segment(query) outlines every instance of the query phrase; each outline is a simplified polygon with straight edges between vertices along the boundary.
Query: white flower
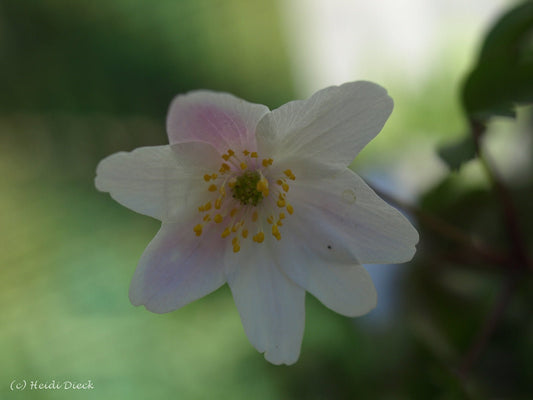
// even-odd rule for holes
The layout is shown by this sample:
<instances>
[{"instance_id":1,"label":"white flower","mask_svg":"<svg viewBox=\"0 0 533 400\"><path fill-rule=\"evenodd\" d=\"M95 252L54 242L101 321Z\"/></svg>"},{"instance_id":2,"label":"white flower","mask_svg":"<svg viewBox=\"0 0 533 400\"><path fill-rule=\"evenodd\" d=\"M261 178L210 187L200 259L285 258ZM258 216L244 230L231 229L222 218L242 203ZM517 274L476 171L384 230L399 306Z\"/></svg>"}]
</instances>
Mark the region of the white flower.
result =
<instances>
[{"instance_id":1,"label":"white flower","mask_svg":"<svg viewBox=\"0 0 533 400\"><path fill-rule=\"evenodd\" d=\"M304 300L306 290L332 310L347 316L360 316L375 307L377 296L371 280L361 263L396 263L411 260L419 235L405 217L378 197L348 166L361 149L381 130L393 107L393 102L384 89L370 82L355 82L321 90L307 100L290 102L273 111L262 105L248 103L229 94L199 91L177 96L171 105L166 124L170 145L139 148L130 153L121 152L103 159L97 167L96 187L111 194L116 201L135 211L162 220L162 227L142 255L130 287L130 301L158 314L172 311L208 294L228 282L246 333L252 345L274 364L292 364L298 359L304 330L305 309Z\"/></svg>"}]
</instances>

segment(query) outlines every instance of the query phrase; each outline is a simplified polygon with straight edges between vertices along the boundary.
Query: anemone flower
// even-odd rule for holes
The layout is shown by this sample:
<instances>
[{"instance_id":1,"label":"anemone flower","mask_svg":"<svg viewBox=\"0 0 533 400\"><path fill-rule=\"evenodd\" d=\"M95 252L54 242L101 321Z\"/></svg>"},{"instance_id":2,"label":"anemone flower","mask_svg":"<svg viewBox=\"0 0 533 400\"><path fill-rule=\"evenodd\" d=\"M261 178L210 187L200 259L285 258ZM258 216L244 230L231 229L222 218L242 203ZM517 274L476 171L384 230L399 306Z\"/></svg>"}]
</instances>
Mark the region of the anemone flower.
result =
<instances>
[{"instance_id":1,"label":"anemone flower","mask_svg":"<svg viewBox=\"0 0 533 400\"><path fill-rule=\"evenodd\" d=\"M393 102L382 87L369 82L361 81L323 89L306 100L292 101L272 111L265 106L244 101L230 94L196 90L176 97L171 104L167 119L168 145L139 148L131 152L116 153L102 160L97 168L96 187L130 209L162 221L161 228L144 252L133 277L129 293L131 302L156 313L170 312L212 292L227 282L230 288L247 336L254 347L273 364L292 364L298 359L304 330L306 290L336 313L351 317L364 315L377 305L376 290L362 263L397 263L411 260L419 234L403 215L380 198L348 166L365 145L378 134L392 110Z\"/></svg>"}]
</instances>

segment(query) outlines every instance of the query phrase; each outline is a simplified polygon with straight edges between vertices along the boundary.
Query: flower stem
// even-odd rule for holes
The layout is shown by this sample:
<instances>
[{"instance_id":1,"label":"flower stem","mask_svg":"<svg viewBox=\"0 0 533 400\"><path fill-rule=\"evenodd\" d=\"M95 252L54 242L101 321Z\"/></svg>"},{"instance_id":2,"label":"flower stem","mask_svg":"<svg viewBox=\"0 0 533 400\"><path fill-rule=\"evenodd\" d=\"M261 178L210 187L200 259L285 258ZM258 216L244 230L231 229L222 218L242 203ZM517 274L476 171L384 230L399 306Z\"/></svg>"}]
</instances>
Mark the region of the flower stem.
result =
<instances>
[{"instance_id":1,"label":"flower stem","mask_svg":"<svg viewBox=\"0 0 533 400\"><path fill-rule=\"evenodd\" d=\"M483 324L462 361L458 372L458 376L465 381L472 367L483 351L501 319L512 297L518 282L518 276L513 276L507 279L500 292L496 301L495 301L491 310L487 316Z\"/></svg>"},{"instance_id":2,"label":"flower stem","mask_svg":"<svg viewBox=\"0 0 533 400\"><path fill-rule=\"evenodd\" d=\"M510 193L490 161L488 156L481 146L481 137L484 133L486 129L486 125L479 121L471 120L471 130L475 145L477 155L483 167L493 186L495 192L499 199L503 213L503 218L511 248L511 262L507 264L509 268L516 270L533 269L533 265L530 261L527 252L524 236L518 222L518 215Z\"/></svg>"}]
</instances>

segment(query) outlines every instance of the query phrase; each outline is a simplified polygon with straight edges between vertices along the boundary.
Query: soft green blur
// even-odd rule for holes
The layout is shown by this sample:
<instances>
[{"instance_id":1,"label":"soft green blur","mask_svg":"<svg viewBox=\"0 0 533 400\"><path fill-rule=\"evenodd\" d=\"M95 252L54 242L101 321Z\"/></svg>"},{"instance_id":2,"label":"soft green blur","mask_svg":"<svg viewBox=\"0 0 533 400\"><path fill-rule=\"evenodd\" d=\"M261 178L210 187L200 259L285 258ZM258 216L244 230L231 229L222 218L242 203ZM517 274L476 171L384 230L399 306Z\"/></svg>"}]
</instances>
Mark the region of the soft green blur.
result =
<instances>
[{"instance_id":1,"label":"soft green blur","mask_svg":"<svg viewBox=\"0 0 533 400\"><path fill-rule=\"evenodd\" d=\"M94 173L98 161L113 152L166 143L164 120L172 96L198 87L225 91L272 108L294 98L288 57L275 2L186 0L42 1L1 0L0 5L0 174L3 184L0 193L0 398L39 399L211 399L252 399L432 398L443 389L449 399L462 392L450 371L441 365L458 351L441 344L441 335L425 320L426 308L414 309L410 299L395 299L398 316L381 322L371 315L353 320L334 314L308 295L306 331L300 360L292 367L272 367L247 341L228 287L177 311L160 316L130 305L127 288L141 253L157 231L159 222L131 212L94 188ZM379 152L382 159L430 131L434 140L461 130L461 115L445 72L438 71L422 93L412 93L400 83L390 90L400 106L385 131L394 135L392 142L380 137L373 149L363 155L363 163ZM82 391L40 390L12 392L9 387L13 380L93 382L95 389ZM491 291L480 283L476 293ZM433 365L421 373L419 365ZM465 282L462 275L449 279Z\"/></svg>"}]
</instances>

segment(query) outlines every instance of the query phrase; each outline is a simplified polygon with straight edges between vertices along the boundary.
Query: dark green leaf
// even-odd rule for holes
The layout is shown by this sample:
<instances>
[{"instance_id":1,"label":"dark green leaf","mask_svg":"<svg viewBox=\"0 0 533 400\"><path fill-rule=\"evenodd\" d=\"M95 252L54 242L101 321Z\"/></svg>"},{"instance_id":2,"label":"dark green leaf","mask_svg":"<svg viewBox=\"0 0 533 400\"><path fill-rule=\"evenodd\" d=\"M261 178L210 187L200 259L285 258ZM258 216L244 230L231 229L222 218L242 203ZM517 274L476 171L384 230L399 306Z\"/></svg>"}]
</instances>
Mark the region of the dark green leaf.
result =
<instances>
[{"instance_id":1,"label":"dark green leaf","mask_svg":"<svg viewBox=\"0 0 533 400\"><path fill-rule=\"evenodd\" d=\"M463 88L462 97L464 108L470 118L485 121L492 116L514 116L514 107L518 104L533 103L533 2L529 1L516 7L501 17L489 32L484 41L477 64L467 78Z\"/></svg>"},{"instance_id":2,"label":"dark green leaf","mask_svg":"<svg viewBox=\"0 0 533 400\"><path fill-rule=\"evenodd\" d=\"M475 143L472 136L468 135L455 142L442 146L438 150L438 155L448 166L452 170L457 171L466 162L476 157Z\"/></svg>"}]
</instances>

